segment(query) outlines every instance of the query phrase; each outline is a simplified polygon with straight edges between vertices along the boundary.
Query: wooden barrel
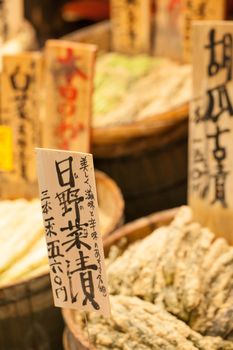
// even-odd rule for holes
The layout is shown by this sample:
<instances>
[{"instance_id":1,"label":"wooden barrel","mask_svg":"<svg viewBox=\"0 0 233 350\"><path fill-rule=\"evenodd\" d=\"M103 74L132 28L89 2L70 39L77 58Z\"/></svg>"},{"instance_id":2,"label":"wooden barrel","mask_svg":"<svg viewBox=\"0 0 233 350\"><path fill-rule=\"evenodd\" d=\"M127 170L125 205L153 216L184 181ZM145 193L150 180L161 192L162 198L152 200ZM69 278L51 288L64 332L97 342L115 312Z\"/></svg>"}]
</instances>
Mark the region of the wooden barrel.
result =
<instances>
[{"instance_id":1,"label":"wooden barrel","mask_svg":"<svg viewBox=\"0 0 233 350\"><path fill-rule=\"evenodd\" d=\"M149 214L153 212L185 204L187 199L187 136L188 104L184 104L177 108L164 113L148 117L140 121L124 125L94 128L92 130L92 150L96 167L111 176L119 185L123 193L126 205L126 221L130 221ZM87 42L98 45L100 49L106 52L110 50L110 26L109 22L104 22L76 32L63 38L74 41Z\"/></svg>"},{"instance_id":2,"label":"wooden barrel","mask_svg":"<svg viewBox=\"0 0 233 350\"><path fill-rule=\"evenodd\" d=\"M62 350L62 334L64 325L60 310L54 307L49 274L47 273L38 277L5 286L0 289L0 350ZM107 237L111 232L122 224L124 209L124 202L120 191L115 182L103 173L98 171L96 175L97 191L100 209L104 214L106 222L102 227L102 234Z\"/></svg>"},{"instance_id":3,"label":"wooden barrel","mask_svg":"<svg viewBox=\"0 0 233 350\"><path fill-rule=\"evenodd\" d=\"M63 323L59 309L53 306L53 301L49 274L0 289L0 349L5 350L54 350L52 349L62 350L62 339Z\"/></svg>"},{"instance_id":4,"label":"wooden barrel","mask_svg":"<svg viewBox=\"0 0 233 350\"><path fill-rule=\"evenodd\" d=\"M127 224L121 228L114 232L114 234L104 239L104 246L105 254L107 255L111 246L117 243L123 237L127 239L127 245L137 240L145 237L151 233L155 229L163 225L169 224L174 217L177 212L178 208L176 208L149 215L150 216L145 217L137 220L131 223ZM74 322L74 310L67 309L63 309L62 312L67 328L64 333L63 340L64 350L97 350L84 336L78 325Z\"/></svg>"},{"instance_id":5,"label":"wooden barrel","mask_svg":"<svg viewBox=\"0 0 233 350\"><path fill-rule=\"evenodd\" d=\"M104 151L95 152L95 163L97 167L105 172L113 178L120 185L125 201L126 207L125 211L126 221L130 221L157 211L178 206L186 203L187 193L187 170L188 166L187 161L187 121L179 123L160 135L140 138L127 143L122 143L121 146L110 149L106 146Z\"/></svg>"}]
</instances>

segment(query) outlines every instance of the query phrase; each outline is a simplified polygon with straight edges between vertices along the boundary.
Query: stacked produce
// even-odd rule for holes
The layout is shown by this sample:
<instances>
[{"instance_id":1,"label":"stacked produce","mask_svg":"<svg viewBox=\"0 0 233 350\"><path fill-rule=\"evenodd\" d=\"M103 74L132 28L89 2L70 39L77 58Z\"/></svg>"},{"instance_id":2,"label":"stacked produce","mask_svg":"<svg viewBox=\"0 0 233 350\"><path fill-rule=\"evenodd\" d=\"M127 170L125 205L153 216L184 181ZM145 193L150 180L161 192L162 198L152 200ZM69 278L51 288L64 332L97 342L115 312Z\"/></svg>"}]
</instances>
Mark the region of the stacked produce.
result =
<instances>
[{"instance_id":1,"label":"stacked produce","mask_svg":"<svg viewBox=\"0 0 233 350\"><path fill-rule=\"evenodd\" d=\"M96 67L95 86L93 113L93 119L94 127L101 127L118 125L130 123L170 111L183 105L189 101L191 96L191 65L181 65L167 58L157 58L144 55L140 55L132 57L115 53L109 53L99 57Z\"/></svg>"},{"instance_id":2,"label":"stacked produce","mask_svg":"<svg viewBox=\"0 0 233 350\"><path fill-rule=\"evenodd\" d=\"M108 278L112 304L113 314L110 321L95 315L89 314L90 332L93 343L97 345L98 349L182 349L233 349L233 248L228 245L224 239L215 239L214 234L207 229L192 221L192 211L187 207L183 207L170 225L156 230L146 238L131 245L121 254L117 256L115 247L110 253L108 264ZM80 317L77 313L77 322L82 325Z\"/></svg>"},{"instance_id":3,"label":"stacked produce","mask_svg":"<svg viewBox=\"0 0 233 350\"><path fill-rule=\"evenodd\" d=\"M45 237L40 204L39 199L29 201L22 199L12 201L8 200L4 201L0 201L0 254L1 258L0 263L0 287L12 283L18 282L24 279L28 279L44 273L48 273L49 270ZM101 232L105 232L111 218L100 208L99 213Z\"/></svg>"}]
</instances>

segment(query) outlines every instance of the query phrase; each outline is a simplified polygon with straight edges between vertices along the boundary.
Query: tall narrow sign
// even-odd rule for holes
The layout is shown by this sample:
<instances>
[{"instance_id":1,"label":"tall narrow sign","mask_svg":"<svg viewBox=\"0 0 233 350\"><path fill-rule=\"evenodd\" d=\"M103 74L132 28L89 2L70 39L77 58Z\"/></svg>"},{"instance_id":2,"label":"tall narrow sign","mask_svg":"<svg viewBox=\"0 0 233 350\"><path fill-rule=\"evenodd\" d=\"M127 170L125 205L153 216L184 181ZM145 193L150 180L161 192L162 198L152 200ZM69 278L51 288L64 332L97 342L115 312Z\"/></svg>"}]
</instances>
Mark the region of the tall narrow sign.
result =
<instances>
[{"instance_id":1,"label":"tall narrow sign","mask_svg":"<svg viewBox=\"0 0 233 350\"><path fill-rule=\"evenodd\" d=\"M190 115L189 152L189 203L193 209L196 217L199 221L213 229L216 234L223 235L233 244L232 226L233 214L233 100L233 24L230 22L205 22L197 22L193 28L193 40L194 44L193 55L193 101L191 105Z\"/></svg>"},{"instance_id":2,"label":"tall narrow sign","mask_svg":"<svg viewBox=\"0 0 233 350\"><path fill-rule=\"evenodd\" d=\"M184 0L183 24L183 57L186 62L188 62L191 60L192 52L192 43L191 34L192 22L196 20L224 20L225 16L226 0Z\"/></svg>"},{"instance_id":3,"label":"tall narrow sign","mask_svg":"<svg viewBox=\"0 0 233 350\"><path fill-rule=\"evenodd\" d=\"M151 1L149 0L111 0L111 13L112 35L112 49L115 51L127 54L149 53L151 48L151 7L150 9Z\"/></svg>"},{"instance_id":4,"label":"tall narrow sign","mask_svg":"<svg viewBox=\"0 0 233 350\"><path fill-rule=\"evenodd\" d=\"M90 148L91 111L93 87L93 74L96 51L96 46L92 45L55 40L49 40L46 45L46 90L45 94L46 102L46 116L43 129L43 146L50 148L85 152L89 152Z\"/></svg>"},{"instance_id":5,"label":"tall narrow sign","mask_svg":"<svg viewBox=\"0 0 233 350\"><path fill-rule=\"evenodd\" d=\"M13 55L3 57L3 67L1 83L1 124L10 128L13 134L13 171L1 175L1 191L3 196L11 197L30 196L35 196L32 188L36 189L36 172L34 148L40 145L40 108L41 102L40 98L41 84L41 55L38 53L25 53L21 54Z\"/></svg>"},{"instance_id":6,"label":"tall narrow sign","mask_svg":"<svg viewBox=\"0 0 233 350\"><path fill-rule=\"evenodd\" d=\"M82 310L95 311L107 316L110 314L110 308L105 271L103 249L99 227L97 196L96 190L92 154L41 149L37 149L38 176L44 222L50 267L50 273L55 306Z\"/></svg>"}]
</instances>

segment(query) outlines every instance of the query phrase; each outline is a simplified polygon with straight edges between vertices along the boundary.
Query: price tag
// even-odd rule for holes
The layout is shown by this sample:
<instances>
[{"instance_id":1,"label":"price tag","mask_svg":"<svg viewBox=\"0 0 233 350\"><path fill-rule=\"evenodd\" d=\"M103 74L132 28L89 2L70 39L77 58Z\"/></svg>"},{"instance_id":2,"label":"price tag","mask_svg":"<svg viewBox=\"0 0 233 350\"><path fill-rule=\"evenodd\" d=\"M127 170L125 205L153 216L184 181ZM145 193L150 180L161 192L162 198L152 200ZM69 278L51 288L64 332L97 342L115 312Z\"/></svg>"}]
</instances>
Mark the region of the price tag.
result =
<instances>
[{"instance_id":1,"label":"price tag","mask_svg":"<svg viewBox=\"0 0 233 350\"><path fill-rule=\"evenodd\" d=\"M12 130L10 127L6 126L0 125L0 171L12 171L13 169L13 139Z\"/></svg>"},{"instance_id":2,"label":"price tag","mask_svg":"<svg viewBox=\"0 0 233 350\"><path fill-rule=\"evenodd\" d=\"M99 226L97 196L92 155L85 153L80 153L41 149L37 149L37 159L38 175L42 209L50 267L50 273L55 306L90 311L96 311L106 316L110 315L110 308L105 271L103 247Z\"/></svg>"},{"instance_id":3,"label":"price tag","mask_svg":"<svg viewBox=\"0 0 233 350\"><path fill-rule=\"evenodd\" d=\"M87 44L76 43L57 40L49 40L46 45L46 116L43 128L43 146L50 148L57 149L89 152L90 147L91 111L93 87L94 64L96 55L96 46Z\"/></svg>"},{"instance_id":4,"label":"price tag","mask_svg":"<svg viewBox=\"0 0 233 350\"><path fill-rule=\"evenodd\" d=\"M233 244L232 228L233 206L233 199L232 195L233 191L233 24L230 22L218 21L214 22L210 21L196 23L193 28L193 99L191 105L190 115L189 152L189 203L193 209L196 219L200 221L203 225L208 225L217 235L224 235Z\"/></svg>"},{"instance_id":5,"label":"price tag","mask_svg":"<svg viewBox=\"0 0 233 350\"><path fill-rule=\"evenodd\" d=\"M127 54L149 53L151 48L151 4L150 0L138 0L134 1L126 0L111 0L111 13L112 35L112 49L115 51Z\"/></svg>"}]
</instances>

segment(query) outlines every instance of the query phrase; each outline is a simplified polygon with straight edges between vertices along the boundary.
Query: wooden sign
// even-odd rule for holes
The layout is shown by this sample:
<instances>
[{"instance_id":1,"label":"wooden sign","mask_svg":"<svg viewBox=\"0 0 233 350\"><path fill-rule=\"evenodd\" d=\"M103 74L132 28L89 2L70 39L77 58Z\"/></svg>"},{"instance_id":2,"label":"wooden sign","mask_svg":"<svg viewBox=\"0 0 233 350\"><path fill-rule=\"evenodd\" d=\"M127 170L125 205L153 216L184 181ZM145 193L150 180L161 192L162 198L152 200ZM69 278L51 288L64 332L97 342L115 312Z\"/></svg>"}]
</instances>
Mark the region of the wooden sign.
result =
<instances>
[{"instance_id":1,"label":"wooden sign","mask_svg":"<svg viewBox=\"0 0 233 350\"><path fill-rule=\"evenodd\" d=\"M223 235L233 244L232 221L233 223L233 169L233 23L221 21L217 22L209 22L197 22L193 28L193 99L190 112L189 155L189 203L193 209L196 217L202 224L207 225L217 234Z\"/></svg>"},{"instance_id":2,"label":"wooden sign","mask_svg":"<svg viewBox=\"0 0 233 350\"><path fill-rule=\"evenodd\" d=\"M1 124L10 128L13 133L13 170L7 174L1 176L1 190L11 197L11 190L14 197L35 195L35 193L31 193L32 187L36 185L37 176L36 178L35 155L34 148L40 145L40 111L41 99L40 95L41 89L41 55L38 53L24 53L20 54L3 57L3 67L1 83Z\"/></svg>"},{"instance_id":3,"label":"wooden sign","mask_svg":"<svg viewBox=\"0 0 233 350\"><path fill-rule=\"evenodd\" d=\"M47 41L46 48L46 116L43 129L43 144L45 147L66 150L89 152L90 148L91 111L93 87L93 73L96 54L96 46L92 45L75 43L57 40Z\"/></svg>"},{"instance_id":4,"label":"wooden sign","mask_svg":"<svg viewBox=\"0 0 233 350\"><path fill-rule=\"evenodd\" d=\"M156 56L163 56L171 58L177 60L182 61L182 43L183 39L182 16L182 0L156 0L155 23L155 34L153 37L153 54Z\"/></svg>"},{"instance_id":5,"label":"wooden sign","mask_svg":"<svg viewBox=\"0 0 233 350\"><path fill-rule=\"evenodd\" d=\"M151 48L151 10L150 6L151 4L150 0L111 0L111 14L112 36L112 49L115 51L127 54L149 53Z\"/></svg>"},{"instance_id":6,"label":"wooden sign","mask_svg":"<svg viewBox=\"0 0 233 350\"><path fill-rule=\"evenodd\" d=\"M103 249L99 225L97 197L94 174L93 158L91 154L41 149L37 149L37 158L39 185L47 244L50 267L50 273L55 306L82 310L95 311L107 316L110 314L110 308L105 271Z\"/></svg>"},{"instance_id":7,"label":"wooden sign","mask_svg":"<svg viewBox=\"0 0 233 350\"><path fill-rule=\"evenodd\" d=\"M190 62L192 54L192 46L191 48L192 43L191 34L192 22L195 20L224 20L225 14L226 0L184 0L183 24L183 57L186 62Z\"/></svg>"}]
</instances>

